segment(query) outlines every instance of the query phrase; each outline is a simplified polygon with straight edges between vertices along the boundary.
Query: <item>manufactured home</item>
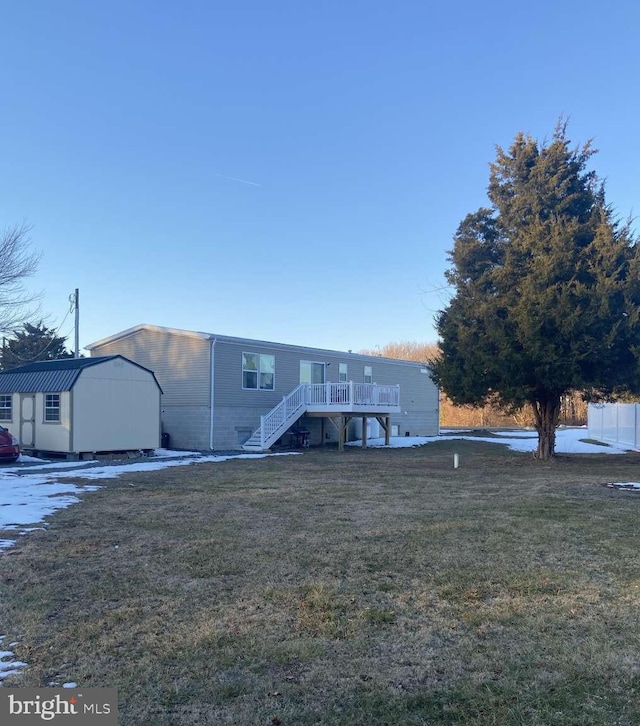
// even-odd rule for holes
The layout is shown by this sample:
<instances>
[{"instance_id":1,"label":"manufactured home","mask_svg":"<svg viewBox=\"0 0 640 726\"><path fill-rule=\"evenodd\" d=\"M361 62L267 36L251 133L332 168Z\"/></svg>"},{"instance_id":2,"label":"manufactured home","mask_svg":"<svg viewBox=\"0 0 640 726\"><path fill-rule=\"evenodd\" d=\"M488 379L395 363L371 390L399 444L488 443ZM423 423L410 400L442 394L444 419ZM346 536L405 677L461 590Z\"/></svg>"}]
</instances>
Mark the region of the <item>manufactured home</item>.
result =
<instances>
[{"instance_id":1,"label":"manufactured home","mask_svg":"<svg viewBox=\"0 0 640 726\"><path fill-rule=\"evenodd\" d=\"M20 440L21 449L72 455L113 451L150 450L159 447L161 434L160 411L162 392L153 372L120 355L103 357L55 360L32 363L0 373L0 423Z\"/></svg>"},{"instance_id":2,"label":"manufactured home","mask_svg":"<svg viewBox=\"0 0 640 726\"><path fill-rule=\"evenodd\" d=\"M425 365L413 362L141 324L86 346L92 356L121 355L155 372L162 389L162 427L174 448L225 450L242 448L252 451L265 450L277 443L303 441L315 445L332 441L342 445L346 440L370 436L414 436L437 435L439 428L439 395Z\"/></svg>"}]
</instances>

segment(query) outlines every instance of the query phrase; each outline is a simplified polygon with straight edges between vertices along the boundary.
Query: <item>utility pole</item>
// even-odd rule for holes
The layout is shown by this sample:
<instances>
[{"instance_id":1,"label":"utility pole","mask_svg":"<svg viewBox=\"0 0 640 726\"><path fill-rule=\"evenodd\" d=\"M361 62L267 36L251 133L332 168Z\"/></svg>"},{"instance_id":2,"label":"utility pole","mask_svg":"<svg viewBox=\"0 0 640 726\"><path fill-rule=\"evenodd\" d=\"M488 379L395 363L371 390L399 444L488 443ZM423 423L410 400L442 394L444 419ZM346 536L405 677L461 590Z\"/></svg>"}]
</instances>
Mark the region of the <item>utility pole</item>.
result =
<instances>
[{"instance_id":1,"label":"utility pole","mask_svg":"<svg viewBox=\"0 0 640 726\"><path fill-rule=\"evenodd\" d=\"M77 287L74 292L69 297L71 304L71 311L75 311L75 337L74 358L80 358L79 349L79 290Z\"/></svg>"},{"instance_id":2,"label":"utility pole","mask_svg":"<svg viewBox=\"0 0 640 726\"><path fill-rule=\"evenodd\" d=\"M75 290L75 358L80 358L79 347L79 290L77 287Z\"/></svg>"}]
</instances>

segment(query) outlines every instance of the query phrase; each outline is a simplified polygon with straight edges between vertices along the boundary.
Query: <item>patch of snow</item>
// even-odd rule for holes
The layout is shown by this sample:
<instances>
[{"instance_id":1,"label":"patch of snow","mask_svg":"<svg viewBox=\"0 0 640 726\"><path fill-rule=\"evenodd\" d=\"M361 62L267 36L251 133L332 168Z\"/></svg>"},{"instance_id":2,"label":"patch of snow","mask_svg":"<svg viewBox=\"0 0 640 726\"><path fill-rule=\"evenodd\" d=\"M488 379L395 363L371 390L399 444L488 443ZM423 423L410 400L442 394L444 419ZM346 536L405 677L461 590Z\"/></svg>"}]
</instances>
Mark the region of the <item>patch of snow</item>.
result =
<instances>
[{"instance_id":1,"label":"patch of snow","mask_svg":"<svg viewBox=\"0 0 640 726\"><path fill-rule=\"evenodd\" d=\"M8 677L19 673L21 669L27 666L27 664L23 662L15 660L15 656L13 652L9 650L0 650L0 681L1 681ZM0 642L1 644L5 636L0 636ZM15 646L17 644L12 642L11 646Z\"/></svg>"},{"instance_id":2,"label":"patch of snow","mask_svg":"<svg viewBox=\"0 0 640 726\"><path fill-rule=\"evenodd\" d=\"M8 525L3 528L10 531L13 530L19 530L20 535L26 534L33 531L46 531L46 527L28 527L24 528L17 525Z\"/></svg>"},{"instance_id":3,"label":"patch of snow","mask_svg":"<svg viewBox=\"0 0 640 726\"><path fill-rule=\"evenodd\" d=\"M58 462L28 467L12 467L0 469L0 530L19 530L19 534L47 528L27 525L43 524L43 519L58 510L79 502L78 494L99 489L97 485L79 485L63 480L70 477L91 480L113 478L127 472L152 471L170 467L189 465L197 463L221 462L233 459L259 459L271 456L301 455L299 451L274 454L203 455L198 452L175 452L159 449L158 461L147 460L140 462L95 467L95 462ZM0 649L0 681L9 676L17 674L28 664L16 660L12 651ZM15 546L15 540L0 539L0 550ZM75 681L63 684L62 688L77 688ZM38 474L30 474L33 470L38 470ZM4 636L0 636L1 643Z\"/></svg>"},{"instance_id":4,"label":"patch of snow","mask_svg":"<svg viewBox=\"0 0 640 726\"><path fill-rule=\"evenodd\" d=\"M39 458L22 453L21 453L18 459L19 463L40 462L44 462L48 460L40 458Z\"/></svg>"},{"instance_id":5,"label":"patch of snow","mask_svg":"<svg viewBox=\"0 0 640 726\"><path fill-rule=\"evenodd\" d=\"M640 490L640 483L634 482L613 482L615 483L610 483L605 486L612 488L622 489L629 490Z\"/></svg>"},{"instance_id":6,"label":"patch of snow","mask_svg":"<svg viewBox=\"0 0 640 726\"><path fill-rule=\"evenodd\" d=\"M512 450L522 452L534 452L537 448L537 435L533 432L503 432L499 437L467 436L463 434L449 434L437 437L391 437L389 448L402 448L414 446L420 446L438 441L465 440L501 445L506 445ZM584 427L560 429L556 430L556 453L584 454L588 453L615 454L628 453L628 448L611 445L599 445L586 442L580 440L588 435ZM370 448L385 447L384 438L369 439L367 443ZM347 445L356 446L361 445L361 441L353 441Z\"/></svg>"},{"instance_id":7,"label":"patch of snow","mask_svg":"<svg viewBox=\"0 0 640 726\"><path fill-rule=\"evenodd\" d=\"M79 462L65 461L48 462L45 460L33 459L33 461L44 462L36 465L30 465L27 467L9 467L0 469L0 476L5 473L24 473L43 470L68 469L84 468L95 464L95 461L83 461Z\"/></svg>"},{"instance_id":8,"label":"patch of snow","mask_svg":"<svg viewBox=\"0 0 640 726\"><path fill-rule=\"evenodd\" d=\"M496 436L502 437L517 438L528 438L532 437L537 439L537 432L534 430L522 430L518 431L491 431Z\"/></svg>"},{"instance_id":9,"label":"patch of snow","mask_svg":"<svg viewBox=\"0 0 640 726\"><path fill-rule=\"evenodd\" d=\"M153 450L152 456L155 458L173 457L173 458L177 457L200 456L200 452L196 451L176 451L162 448L158 448Z\"/></svg>"},{"instance_id":10,"label":"patch of snow","mask_svg":"<svg viewBox=\"0 0 640 726\"><path fill-rule=\"evenodd\" d=\"M80 485L68 481L69 477L91 480L117 478L121 473L154 471L166 468L212 462L221 462L233 459L253 459L281 455L300 455L299 451L279 454L202 455L197 452L178 452L178 458L174 458L175 452L170 452L172 456L162 456L157 460L147 459L141 461L111 465L95 466L95 462L57 462L24 468L14 467L0 469L0 529L26 533L42 527L44 518L58 510L79 502L77 495L89 491L94 491L100 487L94 484ZM0 549L12 546L15 540L0 540ZM35 469L38 473L32 474Z\"/></svg>"},{"instance_id":11,"label":"patch of snow","mask_svg":"<svg viewBox=\"0 0 640 726\"><path fill-rule=\"evenodd\" d=\"M60 509L80 501L75 494L85 491L94 491L96 486L80 487L69 482L59 482L51 481L56 475L33 475L17 476L9 474L2 476L0 473L0 529L13 528L37 524L41 522L45 517Z\"/></svg>"}]
</instances>

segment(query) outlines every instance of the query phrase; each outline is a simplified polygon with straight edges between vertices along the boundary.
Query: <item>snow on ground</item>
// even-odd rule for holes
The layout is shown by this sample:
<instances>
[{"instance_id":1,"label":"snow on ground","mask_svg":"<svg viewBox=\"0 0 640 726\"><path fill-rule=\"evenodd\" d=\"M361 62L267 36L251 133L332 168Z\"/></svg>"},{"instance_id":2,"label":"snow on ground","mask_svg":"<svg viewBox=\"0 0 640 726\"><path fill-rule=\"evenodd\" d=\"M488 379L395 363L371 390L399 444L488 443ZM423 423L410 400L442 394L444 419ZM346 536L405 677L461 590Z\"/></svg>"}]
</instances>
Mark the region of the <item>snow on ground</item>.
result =
<instances>
[{"instance_id":1,"label":"snow on ground","mask_svg":"<svg viewBox=\"0 0 640 726\"><path fill-rule=\"evenodd\" d=\"M514 431L496 432L494 436L488 437L464 435L464 432L443 429L443 435L434 437L392 437L390 447L399 448L425 445L436 441L449 440L467 440L508 446L512 450L522 452L534 452L537 448L537 435L535 431ZM628 448L594 444L580 440L588 438L588 432L586 428L568 428L556 430L556 452L577 454L590 453L619 454L627 452ZM384 447L384 438L367 439L367 446L372 447ZM348 443L353 446L361 445L361 441Z\"/></svg>"},{"instance_id":2,"label":"snow on ground","mask_svg":"<svg viewBox=\"0 0 640 726\"><path fill-rule=\"evenodd\" d=\"M15 466L0 468L0 529L22 533L44 527L32 525L42 525L44 518L59 509L64 508L79 501L77 494L98 489L97 485L78 485L67 481L69 477L91 480L114 478L125 472L141 472L208 462L220 462L232 459L254 459L277 455L291 455L295 453L276 454L203 455L198 452L170 452L158 449L159 455L142 461L96 466L95 461L43 463L25 467ZM0 549L13 545L13 540L0 540Z\"/></svg>"},{"instance_id":3,"label":"snow on ground","mask_svg":"<svg viewBox=\"0 0 640 726\"><path fill-rule=\"evenodd\" d=\"M174 458L178 455L184 457L196 456L200 456L202 452L194 451L181 451L179 452L168 449L160 448L154 450L153 455L154 458L164 458L169 457Z\"/></svg>"},{"instance_id":4,"label":"snow on ground","mask_svg":"<svg viewBox=\"0 0 640 726\"><path fill-rule=\"evenodd\" d=\"M58 482L53 479L63 474L52 474L48 476L41 474L19 476L0 472L0 529L24 531L24 527L42 522L45 517L62 508L66 507L79 501L76 494L82 491L94 491L96 486L80 487L69 482ZM14 543L10 540L5 540L5 547ZM78 472L73 472L74 477Z\"/></svg>"},{"instance_id":5,"label":"snow on ground","mask_svg":"<svg viewBox=\"0 0 640 726\"><path fill-rule=\"evenodd\" d=\"M26 463L37 462L28 466L14 466L0 468L0 530L15 531L17 536L37 529L46 530L44 518L58 510L79 502L78 494L98 490L100 486L93 484L78 485L65 480L71 477L92 480L114 478L125 472L153 471L169 467L181 466L207 462L220 462L232 459L254 459L277 455L298 455L298 452L275 454L204 455L197 452L181 452L159 449L146 461L100 466L96 466L94 461L80 462L48 462L32 457L21 456L20 462ZM12 651L0 649L0 684L6 677L18 673L26 664L16 660ZM0 552L16 544L14 539L0 539ZM62 687L76 687L66 684ZM1 645L4 636L0 636Z\"/></svg>"},{"instance_id":6,"label":"snow on ground","mask_svg":"<svg viewBox=\"0 0 640 726\"><path fill-rule=\"evenodd\" d=\"M13 652L9 650L0 650L0 682L9 676L19 673L21 668L25 667L27 664L23 662L15 660ZM5 637L6 636L0 636L0 646ZM10 643L8 647L15 647L16 643Z\"/></svg>"},{"instance_id":7,"label":"snow on ground","mask_svg":"<svg viewBox=\"0 0 640 726\"><path fill-rule=\"evenodd\" d=\"M164 468L210 462L220 462L232 459L254 459L268 456L299 455L299 451L277 454L204 455L198 452L180 452L158 449L147 460L110 465L96 466L95 462L48 462L23 455L19 461L30 465L0 468L0 530L15 531L17 535L40 529L46 530L45 517L58 510L80 501L77 495L100 488L94 484L77 485L65 480L70 477L94 480L118 477L123 472L155 471ZM500 432L497 437L466 436L464 431L443 430L444 437L392 437L390 447L396 448L420 446L445 439L472 440L507 446L516 451L528 452L537 449L537 437L533 431ZM581 441L589 435L585 428L559 429L556 435L556 452L561 453L624 453L624 449L593 444ZM15 660L12 650L0 650L0 685L4 678L19 672L26 664ZM613 483L610 487L640 490L640 483ZM15 540L0 539L0 552L15 544ZM370 447L384 447L384 438L367 440ZM362 442L349 442L353 446ZM0 636L1 645L4 636Z\"/></svg>"}]
</instances>

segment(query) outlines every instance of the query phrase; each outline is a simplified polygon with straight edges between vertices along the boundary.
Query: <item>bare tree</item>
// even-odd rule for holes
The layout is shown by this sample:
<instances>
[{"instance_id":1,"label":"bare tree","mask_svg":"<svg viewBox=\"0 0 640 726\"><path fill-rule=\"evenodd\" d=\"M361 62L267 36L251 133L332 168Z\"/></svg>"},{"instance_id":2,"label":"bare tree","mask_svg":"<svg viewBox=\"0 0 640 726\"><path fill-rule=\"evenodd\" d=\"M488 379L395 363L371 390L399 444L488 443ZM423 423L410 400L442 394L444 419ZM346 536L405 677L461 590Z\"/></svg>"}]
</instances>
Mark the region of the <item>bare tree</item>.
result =
<instances>
[{"instance_id":1,"label":"bare tree","mask_svg":"<svg viewBox=\"0 0 640 726\"><path fill-rule=\"evenodd\" d=\"M399 341L388 343L381 348L361 350L360 353L364 354L426 363L431 361L438 357L439 353L438 344L415 341Z\"/></svg>"},{"instance_id":2,"label":"bare tree","mask_svg":"<svg viewBox=\"0 0 640 726\"><path fill-rule=\"evenodd\" d=\"M440 422L442 426L488 427L534 426L535 422L532 412L526 407L505 412L493 401L489 400L483 405L456 405L441 391L440 398ZM440 354L439 344L407 340L387 343L383 346L359 351L360 353L391 358L416 361L427 364L437 360ZM562 422L580 426L586 422L586 404L581 398L579 393L563 399Z\"/></svg>"},{"instance_id":3,"label":"bare tree","mask_svg":"<svg viewBox=\"0 0 640 726\"><path fill-rule=\"evenodd\" d=\"M34 312L28 308L39 299L40 295L29 293L24 286L24 280L35 273L41 257L40 253L32 251L29 235L30 227L24 224L20 226L6 228L0 232L0 331L9 332L20 326L29 318L33 316Z\"/></svg>"}]
</instances>

